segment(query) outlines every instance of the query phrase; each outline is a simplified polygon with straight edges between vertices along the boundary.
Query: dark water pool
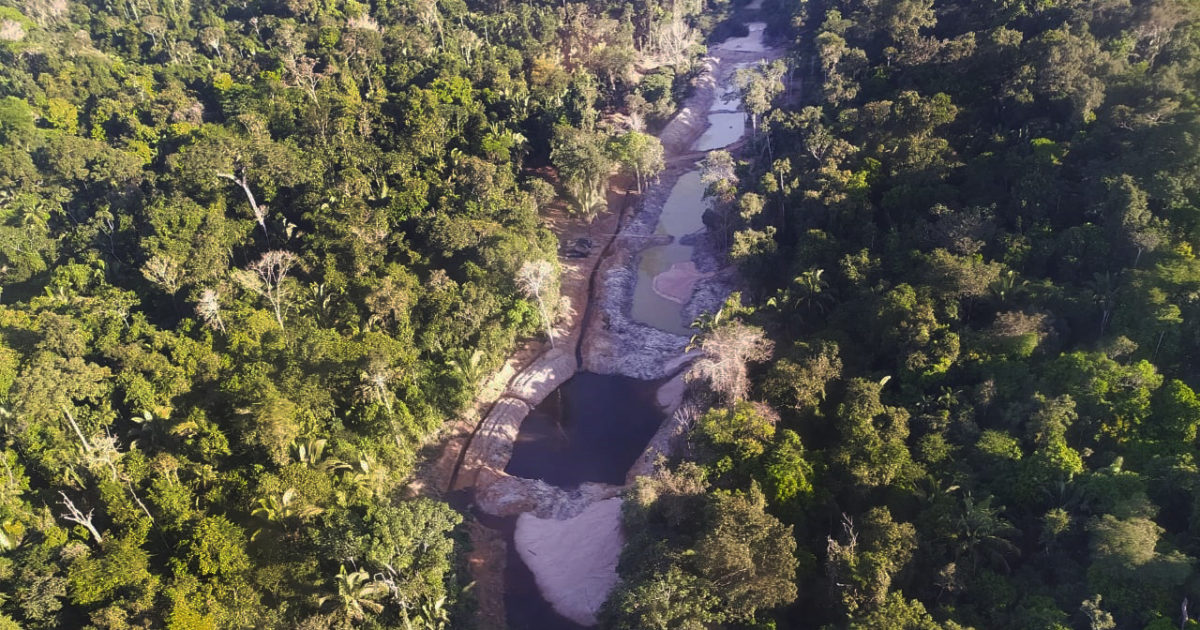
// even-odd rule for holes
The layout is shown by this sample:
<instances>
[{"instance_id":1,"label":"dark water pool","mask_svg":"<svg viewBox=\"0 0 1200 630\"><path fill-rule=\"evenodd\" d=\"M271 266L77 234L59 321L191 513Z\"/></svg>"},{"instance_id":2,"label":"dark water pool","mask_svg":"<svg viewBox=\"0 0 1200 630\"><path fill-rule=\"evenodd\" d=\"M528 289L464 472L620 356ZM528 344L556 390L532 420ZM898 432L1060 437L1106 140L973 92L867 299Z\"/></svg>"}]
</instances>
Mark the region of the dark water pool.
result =
<instances>
[{"instance_id":1,"label":"dark water pool","mask_svg":"<svg viewBox=\"0 0 1200 630\"><path fill-rule=\"evenodd\" d=\"M586 628L559 615L542 596L536 584L535 578L523 562L513 543L513 534L517 517L496 517L476 510L471 513L485 526L502 533L507 541L506 567L504 573L506 626L507 630L582 630Z\"/></svg>"},{"instance_id":2,"label":"dark water pool","mask_svg":"<svg viewBox=\"0 0 1200 630\"><path fill-rule=\"evenodd\" d=\"M582 372L567 381L532 411L522 424L511 458L505 470L510 475L543 480L558 487L573 488L584 482L623 484L629 467L634 463L664 419L655 397L659 381L645 381L626 377Z\"/></svg>"},{"instance_id":3,"label":"dark water pool","mask_svg":"<svg viewBox=\"0 0 1200 630\"><path fill-rule=\"evenodd\" d=\"M656 402L656 391L661 382L583 372L575 375L533 410L523 422L506 473L541 480L563 488L573 488L584 482L623 484L628 470L642 452L664 418ZM505 608L509 630L583 630L581 626L557 614L541 595L532 574L522 561L512 542L515 517L502 519L479 514L483 524L505 533L508 543L507 566L505 572Z\"/></svg>"}]
</instances>

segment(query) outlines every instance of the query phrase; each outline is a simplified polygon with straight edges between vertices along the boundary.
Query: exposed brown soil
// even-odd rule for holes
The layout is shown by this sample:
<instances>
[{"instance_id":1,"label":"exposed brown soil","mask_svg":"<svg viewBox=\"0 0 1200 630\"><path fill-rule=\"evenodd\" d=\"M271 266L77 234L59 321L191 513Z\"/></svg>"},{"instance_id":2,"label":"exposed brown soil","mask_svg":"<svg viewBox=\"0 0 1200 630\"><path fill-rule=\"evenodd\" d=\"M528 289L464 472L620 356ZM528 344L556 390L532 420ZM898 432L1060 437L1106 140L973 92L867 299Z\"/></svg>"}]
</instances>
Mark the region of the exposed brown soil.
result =
<instances>
[{"instance_id":1,"label":"exposed brown soil","mask_svg":"<svg viewBox=\"0 0 1200 630\"><path fill-rule=\"evenodd\" d=\"M507 546L502 532L486 527L475 521L467 523L467 530L472 547L466 558L469 571L475 583L474 589L478 610L478 626L480 630L503 630L507 627L505 615L503 581L507 558Z\"/></svg>"}]
</instances>

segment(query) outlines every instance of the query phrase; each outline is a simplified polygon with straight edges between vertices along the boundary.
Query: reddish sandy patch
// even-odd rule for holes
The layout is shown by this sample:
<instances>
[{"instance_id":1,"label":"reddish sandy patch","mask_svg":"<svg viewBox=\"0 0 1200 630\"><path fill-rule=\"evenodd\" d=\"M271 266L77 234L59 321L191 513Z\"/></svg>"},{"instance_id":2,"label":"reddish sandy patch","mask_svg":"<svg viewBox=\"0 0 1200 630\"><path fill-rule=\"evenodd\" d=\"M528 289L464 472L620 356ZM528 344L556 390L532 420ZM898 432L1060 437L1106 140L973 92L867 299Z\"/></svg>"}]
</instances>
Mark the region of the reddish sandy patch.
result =
<instances>
[{"instance_id":1,"label":"reddish sandy patch","mask_svg":"<svg viewBox=\"0 0 1200 630\"><path fill-rule=\"evenodd\" d=\"M680 304L686 304L690 298L697 281L711 276L713 274L699 272L694 262L687 261L674 264L666 271L654 277L652 281L652 287L655 293L664 298Z\"/></svg>"}]
</instances>

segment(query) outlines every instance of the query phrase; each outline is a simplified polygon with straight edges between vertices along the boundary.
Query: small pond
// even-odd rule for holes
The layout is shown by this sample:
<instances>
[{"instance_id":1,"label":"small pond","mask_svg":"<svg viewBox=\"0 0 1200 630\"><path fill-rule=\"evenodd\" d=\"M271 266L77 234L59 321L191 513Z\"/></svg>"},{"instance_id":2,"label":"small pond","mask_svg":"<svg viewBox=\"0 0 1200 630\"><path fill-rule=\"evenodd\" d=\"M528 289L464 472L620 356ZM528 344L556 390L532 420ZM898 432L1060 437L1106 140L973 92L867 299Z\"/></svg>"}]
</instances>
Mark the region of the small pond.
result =
<instances>
[{"instance_id":1,"label":"small pond","mask_svg":"<svg viewBox=\"0 0 1200 630\"><path fill-rule=\"evenodd\" d=\"M765 52L766 48L764 42L764 32L767 24L759 21L747 24L749 32L746 37L737 37L727 39L719 45L724 52Z\"/></svg>"}]
</instances>

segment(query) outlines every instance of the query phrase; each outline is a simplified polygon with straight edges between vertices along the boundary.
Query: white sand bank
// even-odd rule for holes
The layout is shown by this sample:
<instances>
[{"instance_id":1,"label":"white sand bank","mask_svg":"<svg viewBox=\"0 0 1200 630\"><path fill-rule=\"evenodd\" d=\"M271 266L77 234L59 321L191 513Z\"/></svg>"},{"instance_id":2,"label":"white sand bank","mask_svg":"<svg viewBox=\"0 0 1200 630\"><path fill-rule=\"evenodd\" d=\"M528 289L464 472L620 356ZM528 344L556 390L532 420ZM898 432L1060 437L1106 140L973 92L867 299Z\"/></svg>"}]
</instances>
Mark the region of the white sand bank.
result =
<instances>
[{"instance_id":1,"label":"white sand bank","mask_svg":"<svg viewBox=\"0 0 1200 630\"><path fill-rule=\"evenodd\" d=\"M559 614L581 625L589 626L597 624L596 614L618 579L616 568L624 540L621 524L621 498L611 498L594 503L575 517L564 520L542 519L525 512L518 517L514 533L514 543L521 558L531 571L543 596Z\"/></svg>"}]
</instances>

